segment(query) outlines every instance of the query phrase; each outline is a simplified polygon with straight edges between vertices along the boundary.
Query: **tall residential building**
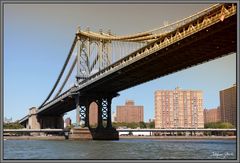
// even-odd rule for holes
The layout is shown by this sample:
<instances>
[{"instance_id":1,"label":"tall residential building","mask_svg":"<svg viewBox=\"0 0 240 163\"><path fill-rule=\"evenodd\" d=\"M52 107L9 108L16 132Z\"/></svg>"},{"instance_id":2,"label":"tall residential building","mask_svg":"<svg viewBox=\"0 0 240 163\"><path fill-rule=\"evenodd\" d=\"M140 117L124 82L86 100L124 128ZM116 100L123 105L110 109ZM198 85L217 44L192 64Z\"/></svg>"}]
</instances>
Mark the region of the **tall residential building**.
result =
<instances>
[{"instance_id":1,"label":"tall residential building","mask_svg":"<svg viewBox=\"0 0 240 163\"><path fill-rule=\"evenodd\" d=\"M136 106L134 105L134 101L130 100L127 100L124 106L117 106L116 111L116 121L119 122L127 122L125 123L137 122L137 123L142 121L143 123L144 119L144 107L142 106Z\"/></svg>"},{"instance_id":2,"label":"tall residential building","mask_svg":"<svg viewBox=\"0 0 240 163\"><path fill-rule=\"evenodd\" d=\"M155 92L155 128L203 128L204 126L203 111L203 95L202 91L186 90L182 90L178 87L174 90L159 90Z\"/></svg>"},{"instance_id":3,"label":"tall residential building","mask_svg":"<svg viewBox=\"0 0 240 163\"><path fill-rule=\"evenodd\" d=\"M204 123L217 122L221 121L220 108L219 106L218 108L206 109L204 109Z\"/></svg>"},{"instance_id":4,"label":"tall residential building","mask_svg":"<svg viewBox=\"0 0 240 163\"><path fill-rule=\"evenodd\" d=\"M236 84L235 84L231 87L220 91L220 103L221 121L224 122L228 122L235 126L236 128L236 119L237 113L236 102L237 104L236 97L237 97L236 90Z\"/></svg>"}]
</instances>

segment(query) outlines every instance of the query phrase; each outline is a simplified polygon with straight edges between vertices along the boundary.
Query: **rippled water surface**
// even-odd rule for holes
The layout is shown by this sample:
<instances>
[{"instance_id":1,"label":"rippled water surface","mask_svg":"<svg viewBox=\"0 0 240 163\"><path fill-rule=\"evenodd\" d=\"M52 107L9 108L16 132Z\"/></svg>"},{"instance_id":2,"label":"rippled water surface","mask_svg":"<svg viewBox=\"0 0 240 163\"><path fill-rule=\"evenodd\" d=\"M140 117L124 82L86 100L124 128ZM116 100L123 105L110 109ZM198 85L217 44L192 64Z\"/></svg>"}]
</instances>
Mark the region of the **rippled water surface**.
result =
<instances>
[{"instance_id":1,"label":"rippled water surface","mask_svg":"<svg viewBox=\"0 0 240 163\"><path fill-rule=\"evenodd\" d=\"M3 146L4 144L4 159L236 159L236 140L156 140L134 139L122 139L118 141L77 141L63 140L59 141L45 140L5 140Z\"/></svg>"}]
</instances>

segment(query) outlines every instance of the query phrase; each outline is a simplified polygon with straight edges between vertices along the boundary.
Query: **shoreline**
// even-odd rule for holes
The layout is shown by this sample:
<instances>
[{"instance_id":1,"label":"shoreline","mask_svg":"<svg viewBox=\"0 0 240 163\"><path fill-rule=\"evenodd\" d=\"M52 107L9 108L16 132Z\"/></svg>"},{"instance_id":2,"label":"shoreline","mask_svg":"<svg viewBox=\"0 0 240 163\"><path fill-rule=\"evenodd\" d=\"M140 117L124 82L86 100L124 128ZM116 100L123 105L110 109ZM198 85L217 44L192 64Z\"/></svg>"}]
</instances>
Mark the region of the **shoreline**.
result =
<instances>
[{"instance_id":1,"label":"shoreline","mask_svg":"<svg viewBox=\"0 0 240 163\"><path fill-rule=\"evenodd\" d=\"M143 139L168 140L237 140L236 137L237 136L119 136L119 139ZM3 139L6 140L70 140L65 138L64 136L3 136Z\"/></svg>"},{"instance_id":2,"label":"shoreline","mask_svg":"<svg viewBox=\"0 0 240 163\"><path fill-rule=\"evenodd\" d=\"M119 136L119 138L124 139L150 139L167 140L237 140L236 137L237 136Z\"/></svg>"},{"instance_id":3,"label":"shoreline","mask_svg":"<svg viewBox=\"0 0 240 163\"><path fill-rule=\"evenodd\" d=\"M65 140L65 137L63 136L3 136L3 139L6 140Z\"/></svg>"}]
</instances>

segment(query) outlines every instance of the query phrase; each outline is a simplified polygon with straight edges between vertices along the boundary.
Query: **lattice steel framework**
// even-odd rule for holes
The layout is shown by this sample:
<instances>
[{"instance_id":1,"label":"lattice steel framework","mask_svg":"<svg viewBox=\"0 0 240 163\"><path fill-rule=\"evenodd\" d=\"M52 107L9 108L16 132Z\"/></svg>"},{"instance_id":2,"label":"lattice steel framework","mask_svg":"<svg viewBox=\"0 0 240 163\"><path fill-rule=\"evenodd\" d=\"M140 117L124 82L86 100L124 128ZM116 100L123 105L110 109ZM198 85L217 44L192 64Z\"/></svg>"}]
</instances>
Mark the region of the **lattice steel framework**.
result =
<instances>
[{"instance_id":1,"label":"lattice steel framework","mask_svg":"<svg viewBox=\"0 0 240 163\"><path fill-rule=\"evenodd\" d=\"M108 100L104 98L102 98L101 103L101 108L100 108L102 112L102 117L103 121L107 120L108 116L107 112L108 114L108 108L109 110L108 105Z\"/></svg>"},{"instance_id":2,"label":"lattice steel framework","mask_svg":"<svg viewBox=\"0 0 240 163\"><path fill-rule=\"evenodd\" d=\"M80 105L80 122L84 122L84 127L86 124L86 110L87 112L86 106L82 105Z\"/></svg>"},{"instance_id":3,"label":"lattice steel framework","mask_svg":"<svg viewBox=\"0 0 240 163\"><path fill-rule=\"evenodd\" d=\"M104 97L98 98L95 102L97 103L98 107L98 128L103 128L104 126L103 127L104 122L106 124L105 128L110 128L112 127L111 116L111 104L112 96L107 96L109 97Z\"/></svg>"},{"instance_id":4,"label":"lattice steel framework","mask_svg":"<svg viewBox=\"0 0 240 163\"><path fill-rule=\"evenodd\" d=\"M86 79L91 75L110 65L112 63L111 58L111 50L110 45L111 47L111 41L109 40L95 39L82 35L79 28L77 35L77 77L76 75L77 81L80 81Z\"/></svg>"}]
</instances>

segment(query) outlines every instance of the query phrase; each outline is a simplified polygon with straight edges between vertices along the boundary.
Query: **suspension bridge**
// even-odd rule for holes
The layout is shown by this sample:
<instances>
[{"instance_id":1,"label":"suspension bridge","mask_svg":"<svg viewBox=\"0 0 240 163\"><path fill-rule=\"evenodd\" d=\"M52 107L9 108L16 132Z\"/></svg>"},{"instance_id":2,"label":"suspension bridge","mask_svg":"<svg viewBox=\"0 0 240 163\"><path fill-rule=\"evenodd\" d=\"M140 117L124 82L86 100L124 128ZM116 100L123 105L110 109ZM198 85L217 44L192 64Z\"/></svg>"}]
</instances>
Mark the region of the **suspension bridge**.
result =
<instances>
[{"instance_id":1,"label":"suspension bridge","mask_svg":"<svg viewBox=\"0 0 240 163\"><path fill-rule=\"evenodd\" d=\"M38 108L31 108L29 114L21 119L20 123L31 129L58 128L63 128L63 114L69 111L76 109L80 116L80 120L84 122L83 127L89 128L89 107L92 102L96 102L98 106L98 125L94 132L97 133L106 131L117 132L112 126L111 117L111 102L114 97L118 96L118 92L163 76L224 56L237 51L237 4L217 4L195 14L166 26L151 30L134 34L122 36L114 34L110 30L104 33L101 29L99 32L93 32L88 28L85 30L78 28L67 58L53 87L49 94L43 102ZM76 84L67 90L65 85L76 68ZM67 72L66 66L70 67ZM64 79L62 74L66 74Z\"/></svg>"}]
</instances>

